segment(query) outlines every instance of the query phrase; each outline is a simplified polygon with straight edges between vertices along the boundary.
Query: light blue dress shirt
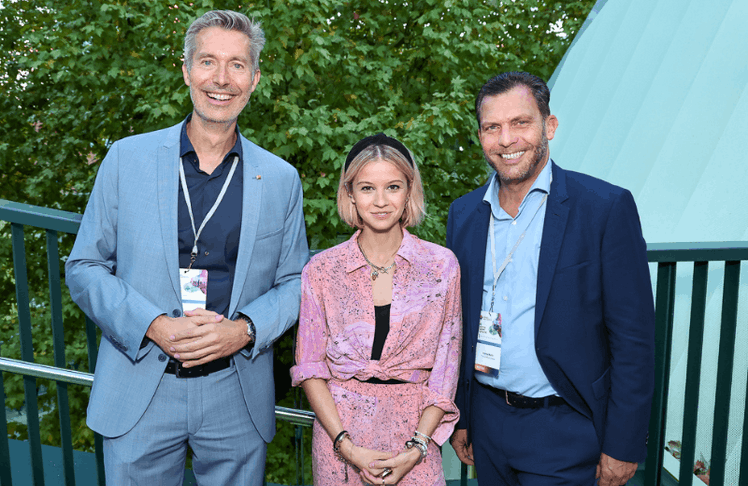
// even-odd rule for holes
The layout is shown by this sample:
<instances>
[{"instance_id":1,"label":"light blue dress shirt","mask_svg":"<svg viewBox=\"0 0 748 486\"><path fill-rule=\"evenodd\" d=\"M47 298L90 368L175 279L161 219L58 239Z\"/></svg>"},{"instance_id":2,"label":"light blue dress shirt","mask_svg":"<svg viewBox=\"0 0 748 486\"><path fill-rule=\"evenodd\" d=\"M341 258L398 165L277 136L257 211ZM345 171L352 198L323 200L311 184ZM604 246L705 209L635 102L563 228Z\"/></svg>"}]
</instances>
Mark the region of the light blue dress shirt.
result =
<instances>
[{"instance_id":1,"label":"light blue dress shirt","mask_svg":"<svg viewBox=\"0 0 748 486\"><path fill-rule=\"evenodd\" d=\"M502 318L502 343L499 375L495 377L476 371L476 379L484 384L532 397L540 397L557 394L544 374L536 355L534 329L538 266L543 227L547 203L536 212L546 194L550 193L551 177L551 164L549 159L520 205L517 216L513 218L500 206L498 192L500 182L494 173L483 201L490 205L493 219L496 255L496 267L499 268L523 232L527 231L525 237L516 250L497 283L494 311L500 313ZM493 262L491 252L491 235L489 231L485 259L482 310L490 310L493 285Z\"/></svg>"}]
</instances>

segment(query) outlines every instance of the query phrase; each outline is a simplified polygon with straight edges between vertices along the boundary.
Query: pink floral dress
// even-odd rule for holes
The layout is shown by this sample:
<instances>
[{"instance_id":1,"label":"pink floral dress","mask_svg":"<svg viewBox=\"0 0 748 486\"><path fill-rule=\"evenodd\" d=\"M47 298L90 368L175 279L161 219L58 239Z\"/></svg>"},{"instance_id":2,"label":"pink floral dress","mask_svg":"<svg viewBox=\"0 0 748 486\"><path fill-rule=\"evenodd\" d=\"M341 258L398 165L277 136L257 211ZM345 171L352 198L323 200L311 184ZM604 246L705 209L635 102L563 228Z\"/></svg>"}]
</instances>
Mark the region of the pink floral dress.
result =
<instances>
[{"instance_id":1,"label":"pink floral dress","mask_svg":"<svg viewBox=\"0 0 748 486\"><path fill-rule=\"evenodd\" d=\"M326 380L344 427L356 445L396 453L404 451L404 443L412 437L425 407L433 405L445 411L445 415L433 434L428 456L400 481L399 485L445 485L438 446L448 440L459 417L454 401L459 369L462 332L458 262L452 252L445 248L419 239L404 230L403 240L395 258L390 326L380 360L370 360L375 328L375 317L370 270L356 242L359 231L350 240L313 257L302 272L302 298L296 352L296 365L290 369L294 387L312 377ZM315 485L334 485L349 484L362 484L357 472L334 454L331 441L319 422L315 422L313 433L313 468ZM373 377L382 380L401 380L403 384L373 384L364 382Z\"/></svg>"}]
</instances>

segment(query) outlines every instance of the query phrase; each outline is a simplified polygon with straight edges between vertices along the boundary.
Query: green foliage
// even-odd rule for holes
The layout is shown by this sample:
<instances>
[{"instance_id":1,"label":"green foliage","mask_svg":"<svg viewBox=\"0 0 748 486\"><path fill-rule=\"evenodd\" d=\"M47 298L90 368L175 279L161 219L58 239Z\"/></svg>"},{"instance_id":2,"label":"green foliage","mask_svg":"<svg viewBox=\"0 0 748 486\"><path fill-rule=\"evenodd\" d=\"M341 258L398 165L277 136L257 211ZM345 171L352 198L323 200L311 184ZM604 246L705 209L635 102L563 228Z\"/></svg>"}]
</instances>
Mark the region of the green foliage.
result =
<instances>
[{"instance_id":1,"label":"green foliage","mask_svg":"<svg viewBox=\"0 0 748 486\"><path fill-rule=\"evenodd\" d=\"M0 156L0 198L82 213L98 166L114 140L171 125L186 117L192 106L180 72L183 34L190 21L211 8L232 8L261 20L268 41L261 57L262 80L238 123L245 136L295 165L302 176L307 233L313 248L329 247L352 232L338 218L335 199L340 170L348 149L362 136L382 131L403 141L415 154L423 176L430 217L414 232L428 240L443 244L447 210L452 200L483 183L487 173L476 135L473 107L476 93L485 80L501 71L521 69L549 78L595 0L371 0L363 3L338 0L268 0L253 2L196 0L170 3L154 0L8 0L0 3ZM36 361L53 364L43 234L32 234L26 245ZM20 357L9 225L0 222L0 341L2 356ZM88 370L83 316L63 291L67 364L72 368ZM94 437L84 424L87 389L70 387L75 448L91 449ZM59 445L56 414L55 384L39 382L43 440ZM21 379L5 374L6 406L18 410L23 404ZM59 237L60 255L68 255L73 237ZM13 425L9 433L23 438L25 427ZM286 368L290 362L289 348L280 357ZM281 428L278 441L291 436ZM282 473L273 481L290 481Z\"/></svg>"},{"instance_id":2,"label":"green foliage","mask_svg":"<svg viewBox=\"0 0 748 486\"><path fill-rule=\"evenodd\" d=\"M266 462L266 480L269 483L284 484L312 484L311 443L312 430L307 427L298 427L284 421L276 421L276 436L268 446ZM277 404L284 407L309 409L308 403L303 396L303 392L298 388L287 390L285 397L278 396ZM298 456L298 464L302 463L302 448L303 450L303 483L301 481L301 471L298 470L297 461ZM294 449L293 444L299 444Z\"/></svg>"}]
</instances>

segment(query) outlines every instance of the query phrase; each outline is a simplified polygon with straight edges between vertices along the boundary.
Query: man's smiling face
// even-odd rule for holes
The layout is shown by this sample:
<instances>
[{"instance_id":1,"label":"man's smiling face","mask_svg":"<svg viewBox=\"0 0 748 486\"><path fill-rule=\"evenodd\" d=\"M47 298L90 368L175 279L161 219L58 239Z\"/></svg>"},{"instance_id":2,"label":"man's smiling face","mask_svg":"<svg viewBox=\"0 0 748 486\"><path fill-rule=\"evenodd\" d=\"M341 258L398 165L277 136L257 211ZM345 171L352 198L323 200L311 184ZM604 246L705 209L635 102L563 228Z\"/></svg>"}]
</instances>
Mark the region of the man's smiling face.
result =
<instances>
[{"instance_id":1,"label":"man's smiling face","mask_svg":"<svg viewBox=\"0 0 748 486\"><path fill-rule=\"evenodd\" d=\"M242 110L246 105L260 78L259 70L253 72L250 56L250 40L243 32L226 30L219 27L209 27L199 32L196 37L196 48L190 71L183 64L183 74L185 83L190 89L195 115L206 123L234 123Z\"/></svg>"},{"instance_id":2,"label":"man's smiling face","mask_svg":"<svg viewBox=\"0 0 748 486\"><path fill-rule=\"evenodd\" d=\"M552 114L544 120L535 100L529 89L523 86L518 86L505 93L493 96L487 96L482 103L479 136L486 160L497 172L502 184L520 184L528 180L533 180L546 164L548 155L548 141L554 137L557 121Z\"/></svg>"}]
</instances>

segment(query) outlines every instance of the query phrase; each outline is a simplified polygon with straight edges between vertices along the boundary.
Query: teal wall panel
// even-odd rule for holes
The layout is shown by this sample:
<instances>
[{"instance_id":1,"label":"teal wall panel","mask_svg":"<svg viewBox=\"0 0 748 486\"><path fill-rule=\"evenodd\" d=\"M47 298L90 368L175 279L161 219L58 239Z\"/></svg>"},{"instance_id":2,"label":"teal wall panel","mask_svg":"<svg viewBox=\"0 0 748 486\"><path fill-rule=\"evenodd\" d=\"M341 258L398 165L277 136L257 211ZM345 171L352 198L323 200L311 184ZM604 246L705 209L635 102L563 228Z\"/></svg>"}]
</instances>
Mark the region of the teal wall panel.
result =
<instances>
[{"instance_id":1,"label":"teal wall panel","mask_svg":"<svg viewBox=\"0 0 748 486\"><path fill-rule=\"evenodd\" d=\"M673 0L609 0L599 11L567 55L562 68L555 74L550 107L561 123L551 146L551 156L563 167L588 173L623 186L632 191L640 207L646 239L650 242L740 240L747 235L748 211L709 213L709 224L703 225L704 207L730 208L745 199L731 199L742 192L746 159L739 149L741 136L732 136L744 128L740 113L745 113L745 93L748 80L748 51L745 47L748 1L726 0L712 2Z\"/></svg>"},{"instance_id":2,"label":"teal wall panel","mask_svg":"<svg viewBox=\"0 0 748 486\"><path fill-rule=\"evenodd\" d=\"M639 208L644 235L648 243L748 240L748 63L748 0L610 0L596 4L594 18L576 39L552 79L551 111L560 119L555 139L549 143L551 156L562 167L587 173L631 190ZM709 272L695 459L710 459L717 370L723 265L712 265ZM675 321L666 434L666 440L680 440L682 427L691 282L691 269L680 266L676 286ZM735 355L726 464L727 484L737 484L747 381L748 353L739 350ZM740 290L736 350L748 349L748 282L742 282Z\"/></svg>"}]
</instances>

